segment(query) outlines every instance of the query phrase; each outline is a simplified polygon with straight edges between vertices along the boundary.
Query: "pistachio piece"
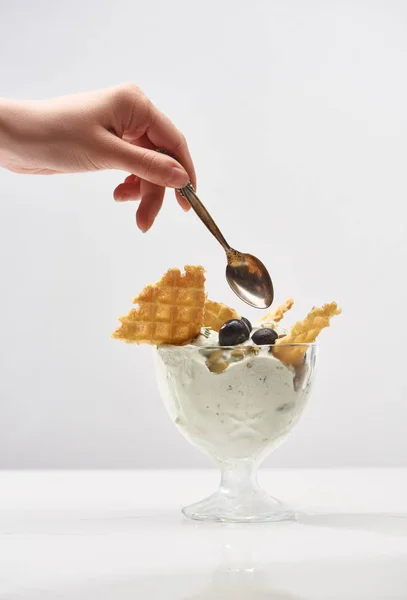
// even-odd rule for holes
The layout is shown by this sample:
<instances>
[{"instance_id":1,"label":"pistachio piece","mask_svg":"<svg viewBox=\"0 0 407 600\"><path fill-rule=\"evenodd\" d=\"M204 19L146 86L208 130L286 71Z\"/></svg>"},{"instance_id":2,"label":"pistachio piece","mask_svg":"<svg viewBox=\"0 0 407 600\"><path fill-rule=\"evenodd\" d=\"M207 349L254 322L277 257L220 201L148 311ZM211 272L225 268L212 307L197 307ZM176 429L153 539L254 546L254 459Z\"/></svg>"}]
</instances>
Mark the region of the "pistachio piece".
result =
<instances>
[{"instance_id":1,"label":"pistachio piece","mask_svg":"<svg viewBox=\"0 0 407 600\"><path fill-rule=\"evenodd\" d=\"M223 350L214 350L216 351L211 351L211 352L208 356L208 362L215 362L223 356Z\"/></svg>"},{"instance_id":2,"label":"pistachio piece","mask_svg":"<svg viewBox=\"0 0 407 600\"><path fill-rule=\"evenodd\" d=\"M227 369L228 365L228 363L224 361L220 360L218 360L214 362L208 360L207 362L206 360L206 365L209 370L211 372L219 374L223 372Z\"/></svg>"},{"instance_id":3,"label":"pistachio piece","mask_svg":"<svg viewBox=\"0 0 407 600\"><path fill-rule=\"evenodd\" d=\"M237 349L230 352L230 360L233 362L238 362L244 359L245 355L244 351L239 349Z\"/></svg>"},{"instance_id":4,"label":"pistachio piece","mask_svg":"<svg viewBox=\"0 0 407 600\"><path fill-rule=\"evenodd\" d=\"M246 351L248 356L255 356L259 353L260 349L256 346L246 346Z\"/></svg>"}]
</instances>

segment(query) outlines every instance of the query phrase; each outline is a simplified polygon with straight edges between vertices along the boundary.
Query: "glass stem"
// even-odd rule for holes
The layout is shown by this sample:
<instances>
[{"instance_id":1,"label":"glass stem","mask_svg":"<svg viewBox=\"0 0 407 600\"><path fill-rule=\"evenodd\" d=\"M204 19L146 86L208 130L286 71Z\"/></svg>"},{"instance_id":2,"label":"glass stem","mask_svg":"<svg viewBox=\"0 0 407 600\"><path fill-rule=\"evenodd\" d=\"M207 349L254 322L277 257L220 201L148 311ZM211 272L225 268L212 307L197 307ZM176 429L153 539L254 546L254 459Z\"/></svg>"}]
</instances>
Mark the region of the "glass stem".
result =
<instances>
[{"instance_id":1,"label":"glass stem","mask_svg":"<svg viewBox=\"0 0 407 600\"><path fill-rule=\"evenodd\" d=\"M222 494L229 497L237 497L252 492L258 488L257 477L257 464L255 461L242 459L229 463L223 464L221 468L221 482L219 491Z\"/></svg>"}]
</instances>

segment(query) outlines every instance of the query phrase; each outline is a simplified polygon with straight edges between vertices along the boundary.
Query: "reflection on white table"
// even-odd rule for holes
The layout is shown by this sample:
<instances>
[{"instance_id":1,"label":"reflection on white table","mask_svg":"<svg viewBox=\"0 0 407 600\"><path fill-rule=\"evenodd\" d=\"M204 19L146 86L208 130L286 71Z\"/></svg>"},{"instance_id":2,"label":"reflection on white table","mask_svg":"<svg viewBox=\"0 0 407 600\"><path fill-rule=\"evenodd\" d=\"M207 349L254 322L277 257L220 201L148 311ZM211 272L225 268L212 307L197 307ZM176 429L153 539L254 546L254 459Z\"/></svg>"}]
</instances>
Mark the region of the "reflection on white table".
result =
<instances>
[{"instance_id":1,"label":"reflection on white table","mask_svg":"<svg viewBox=\"0 0 407 600\"><path fill-rule=\"evenodd\" d=\"M265 470L261 475L262 484L271 493L303 510L298 522L228 525L188 521L178 513L181 506L211 492L216 483L217 473L209 471L0 472L0 598L7 600L38 599L87 600L250 600L407 599L407 469L384 470Z\"/></svg>"}]
</instances>

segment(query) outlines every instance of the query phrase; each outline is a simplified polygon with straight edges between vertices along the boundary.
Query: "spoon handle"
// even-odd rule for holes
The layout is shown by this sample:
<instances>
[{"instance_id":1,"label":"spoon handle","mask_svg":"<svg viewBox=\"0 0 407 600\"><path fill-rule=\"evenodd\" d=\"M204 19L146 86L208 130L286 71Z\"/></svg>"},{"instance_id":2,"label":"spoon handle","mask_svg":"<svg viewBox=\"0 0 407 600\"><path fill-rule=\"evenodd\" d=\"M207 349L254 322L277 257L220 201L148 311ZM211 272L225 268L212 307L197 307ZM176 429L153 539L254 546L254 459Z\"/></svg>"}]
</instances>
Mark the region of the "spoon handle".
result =
<instances>
[{"instance_id":1,"label":"spoon handle","mask_svg":"<svg viewBox=\"0 0 407 600\"><path fill-rule=\"evenodd\" d=\"M179 190L180 194L187 199L192 208L203 223L222 246L226 252L229 252L231 249L220 230L208 211L197 196L191 183L189 183L184 187Z\"/></svg>"}]
</instances>

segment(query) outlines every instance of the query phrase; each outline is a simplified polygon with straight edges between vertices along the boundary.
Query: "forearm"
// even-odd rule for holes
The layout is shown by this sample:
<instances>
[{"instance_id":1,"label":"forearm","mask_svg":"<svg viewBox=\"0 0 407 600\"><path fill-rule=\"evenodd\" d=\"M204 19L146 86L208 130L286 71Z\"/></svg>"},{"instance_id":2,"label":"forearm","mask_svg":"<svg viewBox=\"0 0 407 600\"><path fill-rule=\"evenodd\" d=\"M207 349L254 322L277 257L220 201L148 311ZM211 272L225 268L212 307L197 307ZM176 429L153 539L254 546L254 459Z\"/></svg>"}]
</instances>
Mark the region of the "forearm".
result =
<instances>
[{"instance_id":1,"label":"forearm","mask_svg":"<svg viewBox=\"0 0 407 600\"><path fill-rule=\"evenodd\" d=\"M22 163L29 157L38 155L39 151L39 145L44 135L46 121L45 115L41 110L39 102L14 100L5 98L0 98L0 166L16 172L27 172Z\"/></svg>"},{"instance_id":2,"label":"forearm","mask_svg":"<svg viewBox=\"0 0 407 600\"><path fill-rule=\"evenodd\" d=\"M28 135L30 127L28 118L29 112L28 108L24 102L4 98L0 98L0 165L9 168L14 159L18 157L19 153L18 149L22 142L28 141Z\"/></svg>"},{"instance_id":3,"label":"forearm","mask_svg":"<svg viewBox=\"0 0 407 600\"><path fill-rule=\"evenodd\" d=\"M13 101L4 98L0 98L0 166L2 163L2 158L5 157L5 153L6 149L10 147L13 134L13 126L12 128L13 117L15 118L13 106Z\"/></svg>"}]
</instances>

